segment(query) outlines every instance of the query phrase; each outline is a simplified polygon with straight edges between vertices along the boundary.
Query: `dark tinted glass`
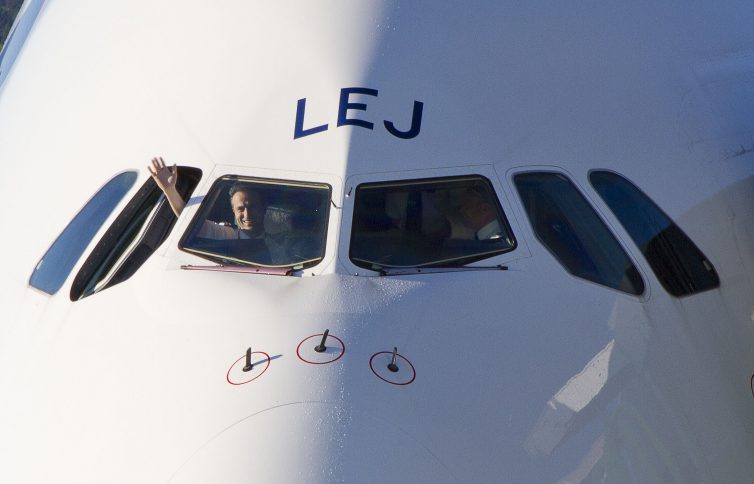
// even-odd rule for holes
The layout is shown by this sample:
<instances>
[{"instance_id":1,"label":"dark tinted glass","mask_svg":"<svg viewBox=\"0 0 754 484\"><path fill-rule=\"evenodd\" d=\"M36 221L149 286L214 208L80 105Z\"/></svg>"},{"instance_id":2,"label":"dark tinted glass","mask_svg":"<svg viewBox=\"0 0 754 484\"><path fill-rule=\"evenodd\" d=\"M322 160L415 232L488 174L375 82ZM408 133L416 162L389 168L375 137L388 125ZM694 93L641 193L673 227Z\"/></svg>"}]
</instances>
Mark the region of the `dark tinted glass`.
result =
<instances>
[{"instance_id":1,"label":"dark tinted glass","mask_svg":"<svg viewBox=\"0 0 754 484\"><path fill-rule=\"evenodd\" d=\"M225 265L238 265L268 267L310 267L317 264L324 257L328 217L331 197L331 190L329 185L303 182L251 179L230 176L222 178L215 183L205 198L187 233L178 245L181 249Z\"/></svg>"},{"instance_id":2,"label":"dark tinted glass","mask_svg":"<svg viewBox=\"0 0 754 484\"><path fill-rule=\"evenodd\" d=\"M117 205L133 185L137 177L137 172L129 171L116 176L97 192L67 226L36 266L28 284L50 294L56 293L60 288L70 272L94 236Z\"/></svg>"},{"instance_id":3,"label":"dark tinted glass","mask_svg":"<svg viewBox=\"0 0 754 484\"><path fill-rule=\"evenodd\" d=\"M489 181L479 175L457 178L416 180L363 184L356 189L350 252L350 257L354 264L371 269L408 267L427 267L458 266L503 253L516 247L514 239Z\"/></svg>"},{"instance_id":4,"label":"dark tinted glass","mask_svg":"<svg viewBox=\"0 0 754 484\"><path fill-rule=\"evenodd\" d=\"M536 236L564 267L569 272L575 276L631 294L638 295L644 292L644 284L638 271L617 240L587 201L570 181L563 174L547 172L521 174L514 176L514 181Z\"/></svg>"},{"instance_id":5,"label":"dark tinted glass","mask_svg":"<svg viewBox=\"0 0 754 484\"><path fill-rule=\"evenodd\" d=\"M720 280L712 264L691 240L660 208L633 184L618 174L606 171L592 171L589 177L592 185L612 211L644 255L663 286L673 296L684 296L718 287Z\"/></svg>"}]
</instances>

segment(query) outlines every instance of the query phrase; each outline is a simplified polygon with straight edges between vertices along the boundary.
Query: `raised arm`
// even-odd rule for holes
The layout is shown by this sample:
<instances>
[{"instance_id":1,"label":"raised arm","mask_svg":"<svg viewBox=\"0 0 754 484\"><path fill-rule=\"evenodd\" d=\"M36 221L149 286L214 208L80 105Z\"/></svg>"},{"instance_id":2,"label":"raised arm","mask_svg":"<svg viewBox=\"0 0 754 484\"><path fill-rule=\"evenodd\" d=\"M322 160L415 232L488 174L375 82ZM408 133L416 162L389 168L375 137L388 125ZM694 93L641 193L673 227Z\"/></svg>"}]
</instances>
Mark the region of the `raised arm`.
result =
<instances>
[{"instance_id":1,"label":"raised arm","mask_svg":"<svg viewBox=\"0 0 754 484\"><path fill-rule=\"evenodd\" d=\"M151 160L151 165L146 165L152 177L160 188L164 193L168 201L176 216L180 215L186 203L177 191L176 186L178 174L176 164L171 167L166 166L162 157L156 157Z\"/></svg>"}]
</instances>

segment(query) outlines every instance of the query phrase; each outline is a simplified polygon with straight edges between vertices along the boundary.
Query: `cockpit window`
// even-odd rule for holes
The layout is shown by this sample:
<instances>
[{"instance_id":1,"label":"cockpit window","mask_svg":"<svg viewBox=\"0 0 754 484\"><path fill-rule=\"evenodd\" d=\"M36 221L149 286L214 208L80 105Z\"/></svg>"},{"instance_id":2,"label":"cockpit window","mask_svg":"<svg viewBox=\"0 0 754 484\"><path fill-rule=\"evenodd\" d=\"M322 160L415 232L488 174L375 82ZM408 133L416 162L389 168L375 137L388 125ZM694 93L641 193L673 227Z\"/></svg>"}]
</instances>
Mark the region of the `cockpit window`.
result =
<instances>
[{"instance_id":1,"label":"cockpit window","mask_svg":"<svg viewBox=\"0 0 754 484\"><path fill-rule=\"evenodd\" d=\"M664 288L672 295L680 297L719 287L720 280L712 264L694 243L652 200L626 179L615 173L602 170L594 170L589 175L592 185L615 215L642 252Z\"/></svg>"},{"instance_id":2,"label":"cockpit window","mask_svg":"<svg viewBox=\"0 0 754 484\"><path fill-rule=\"evenodd\" d=\"M225 176L215 182L203 202L189 229L178 245L181 249L221 264L266 267L311 267L320 262L324 256L329 209L331 197L331 187L325 184L246 178L234 176Z\"/></svg>"},{"instance_id":3,"label":"cockpit window","mask_svg":"<svg viewBox=\"0 0 754 484\"><path fill-rule=\"evenodd\" d=\"M29 281L30 285L49 294L55 294L63 284L73 268L99 229L121 200L134 184L137 178L137 172L129 171L117 175L101 188L87 203L68 225L38 263L33 272Z\"/></svg>"},{"instance_id":4,"label":"cockpit window","mask_svg":"<svg viewBox=\"0 0 754 484\"><path fill-rule=\"evenodd\" d=\"M466 177L416 180L364 184L357 186L350 247L350 259L356 265L375 270L386 268L459 266L510 251L515 247L515 241L490 182L484 177L475 175Z\"/></svg>"},{"instance_id":5,"label":"cockpit window","mask_svg":"<svg viewBox=\"0 0 754 484\"><path fill-rule=\"evenodd\" d=\"M46 0L28 0L24 2L19 1L13 2L3 2L3 20L7 19L7 14L14 9L13 3L18 11L17 17L9 32L3 32L3 35L8 34L4 44L0 50L0 85L3 84L11 68L19 54ZM0 37L0 45L3 41Z\"/></svg>"},{"instance_id":6,"label":"cockpit window","mask_svg":"<svg viewBox=\"0 0 754 484\"><path fill-rule=\"evenodd\" d=\"M142 186L107 230L84 263L72 283L70 295L72 301L77 301L127 280L149 259L169 235L177 219L158 186L150 177ZM177 191L182 198L188 198L201 178L201 169L179 166L178 173Z\"/></svg>"},{"instance_id":7,"label":"cockpit window","mask_svg":"<svg viewBox=\"0 0 754 484\"><path fill-rule=\"evenodd\" d=\"M639 272L620 244L591 206L570 180L560 173L548 172L535 172L515 175L514 181L536 236L569 273L580 278L634 295L642 294L645 287Z\"/></svg>"}]
</instances>

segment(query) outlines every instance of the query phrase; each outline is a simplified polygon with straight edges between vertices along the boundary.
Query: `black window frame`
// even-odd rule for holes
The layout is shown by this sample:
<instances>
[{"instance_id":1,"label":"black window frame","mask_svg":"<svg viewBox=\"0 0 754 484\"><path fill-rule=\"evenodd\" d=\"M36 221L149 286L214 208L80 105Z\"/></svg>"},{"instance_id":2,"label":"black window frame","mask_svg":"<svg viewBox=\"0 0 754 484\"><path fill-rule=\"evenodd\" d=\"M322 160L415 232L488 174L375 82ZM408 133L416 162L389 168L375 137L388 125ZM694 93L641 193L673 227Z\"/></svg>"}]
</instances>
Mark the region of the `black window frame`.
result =
<instances>
[{"instance_id":1,"label":"black window frame","mask_svg":"<svg viewBox=\"0 0 754 484\"><path fill-rule=\"evenodd\" d=\"M149 177L107 230L84 263L73 281L70 293L70 300L78 301L129 279L169 236L177 219L165 196L154 180ZM178 180L176 188L182 199L187 200L201 179L202 171L195 167L178 166ZM96 287L106 280L104 286Z\"/></svg>"}]
</instances>

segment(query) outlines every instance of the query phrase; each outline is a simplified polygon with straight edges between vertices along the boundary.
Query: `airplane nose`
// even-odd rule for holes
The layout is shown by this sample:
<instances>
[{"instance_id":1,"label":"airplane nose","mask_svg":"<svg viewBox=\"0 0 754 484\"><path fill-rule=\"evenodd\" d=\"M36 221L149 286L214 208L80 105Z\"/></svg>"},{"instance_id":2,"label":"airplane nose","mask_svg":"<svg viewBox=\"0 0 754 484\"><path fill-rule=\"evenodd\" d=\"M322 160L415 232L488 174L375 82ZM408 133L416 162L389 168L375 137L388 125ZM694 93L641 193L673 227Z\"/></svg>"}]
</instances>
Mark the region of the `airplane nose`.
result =
<instances>
[{"instance_id":1,"label":"airplane nose","mask_svg":"<svg viewBox=\"0 0 754 484\"><path fill-rule=\"evenodd\" d=\"M266 482L275 483L332 483L337 482L382 483L386 482L429 483L459 482L428 448L403 431L376 417L330 403L318 402L298 402L276 406L253 414L228 427L209 441L186 461L170 480L170 484L189 484L213 482L232 483Z\"/></svg>"}]
</instances>

